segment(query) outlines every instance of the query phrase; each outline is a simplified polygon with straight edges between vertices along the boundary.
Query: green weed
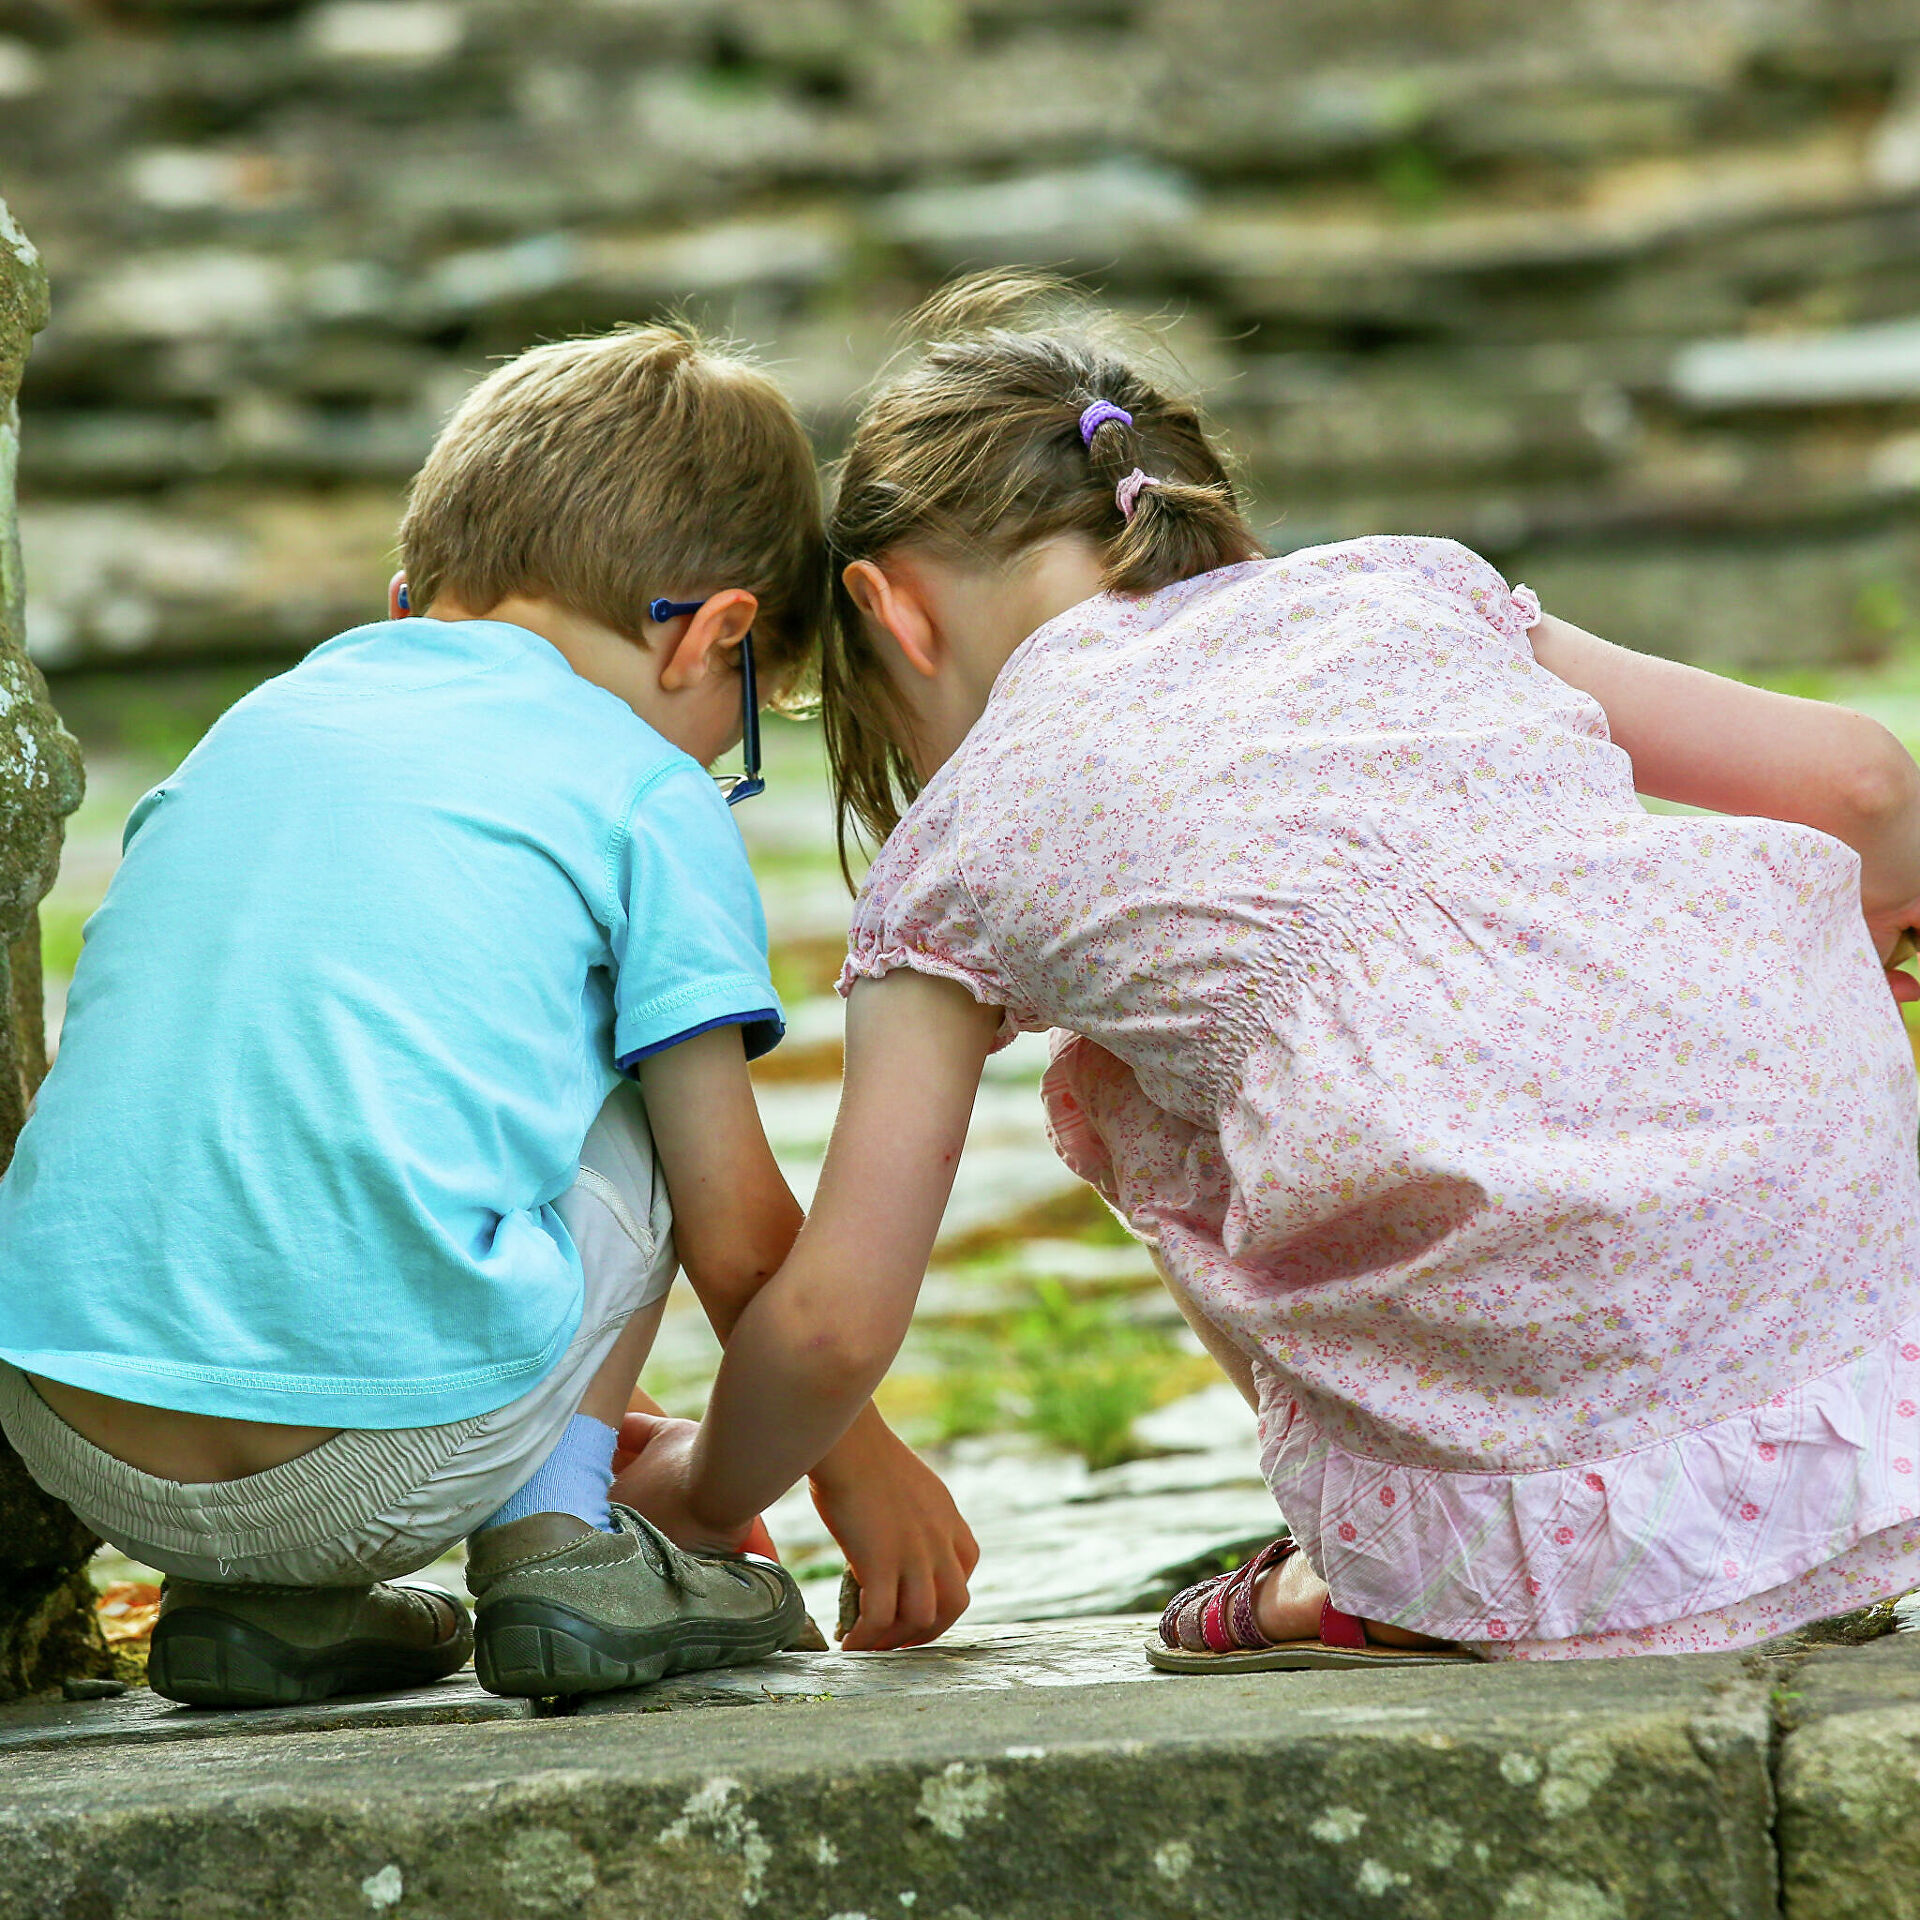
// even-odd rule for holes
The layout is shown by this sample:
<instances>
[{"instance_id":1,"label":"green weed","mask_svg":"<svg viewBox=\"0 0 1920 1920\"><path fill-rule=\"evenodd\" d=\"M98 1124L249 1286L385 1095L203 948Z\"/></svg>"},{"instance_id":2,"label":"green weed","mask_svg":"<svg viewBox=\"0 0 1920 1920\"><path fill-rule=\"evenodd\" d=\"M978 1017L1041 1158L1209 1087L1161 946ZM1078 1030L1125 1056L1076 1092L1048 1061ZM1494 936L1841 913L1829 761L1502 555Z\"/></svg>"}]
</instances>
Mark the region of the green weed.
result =
<instances>
[{"instance_id":1,"label":"green weed","mask_svg":"<svg viewBox=\"0 0 1920 1920\"><path fill-rule=\"evenodd\" d=\"M42 969L48 978L70 978L76 967L82 944L82 929L92 909L43 903L40 910Z\"/></svg>"},{"instance_id":2,"label":"green weed","mask_svg":"<svg viewBox=\"0 0 1920 1920\"><path fill-rule=\"evenodd\" d=\"M1437 212L1447 196L1451 184L1441 162L1429 148L1409 139L1384 150L1375 168L1376 184L1401 217L1422 218Z\"/></svg>"},{"instance_id":3,"label":"green weed","mask_svg":"<svg viewBox=\"0 0 1920 1920\"><path fill-rule=\"evenodd\" d=\"M939 1444L996 1431L1026 1431L1063 1450L1080 1454L1095 1471L1137 1457L1131 1425L1141 1415L1189 1386L1194 1361L1162 1332L1130 1320L1115 1297L1075 1298L1057 1279L1034 1282L1029 1303L989 1332L977 1327L951 1331L940 1341L942 1362L923 1412L931 1439Z\"/></svg>"},{"instance_id":4,"label":"green weed","mask_svg":"<svg viewBox=\"0 0 1920 1920\"><path fill-rule=\"evenodd\" d=\"M936 1440L942 1444L998 1430L1010 1422L1000 1386L992 1370L972 1365L960 1365L941 1375L934 1389L931 1419Z\"/></svg>"},{"instance_id":5,"label":"green weed","mask_svg":"<svg viewBox=\"0 0 1920 1920\"><path fill-rule=\"evenodd\" d=\"M1024 1426L1052 1443L1082 1455L1092 1470L1114 1465L1136 1456L1131 1436L1132 1422L1156 1403L1158 1386L1177 1350L1162 1336L1119 1316L1108 1301L1074 1299L1058 1281L1037 1282L1035 1304L1015 1320L1010 1339L1021 1378L1025 1405Z\"/></svg>"}]
</instances>

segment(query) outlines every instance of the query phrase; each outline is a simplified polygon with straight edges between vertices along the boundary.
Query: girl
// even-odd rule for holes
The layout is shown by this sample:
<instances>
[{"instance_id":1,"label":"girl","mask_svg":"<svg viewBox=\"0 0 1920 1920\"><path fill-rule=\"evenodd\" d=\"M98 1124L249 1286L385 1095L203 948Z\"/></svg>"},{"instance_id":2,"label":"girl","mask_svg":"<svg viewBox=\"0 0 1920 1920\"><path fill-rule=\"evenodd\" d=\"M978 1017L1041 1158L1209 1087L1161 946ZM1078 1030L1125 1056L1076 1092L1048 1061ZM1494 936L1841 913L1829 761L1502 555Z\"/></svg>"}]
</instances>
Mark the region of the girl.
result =
<instances>
[{"instance_id":1,"label":"girl","mask_svg":"<svg viewBox=\"0 0 1920 1920\"><path fill-rule=\"evenodd\" d=\"M1175 1670L1490 1656L1546 1658L1735 1647L1920 1583L1920 1208L1913 1063L1883 965L1920 911L1920 768L1871 720L1620 650L1551 616L1472 553L1443 539L1367 538L1264 560L1194 411L1094 339L1020 326L1034 283L970 283L928 310L933 345L866 408L844 468L832 536L844 573L822 693L841 821L886 839L855 911L843 1113L814 1212L752 1335L728 1355L688 1508L737 1525L792 1458L802 1468L905 1326L985 1054L1015 1030L1056 1030L1045 1096L1055 1145L1150 1247L1197 1332L1258 1408L1266 1474L1291 1536L1170 1607L1152 1657ZM809 1300L848 1377L829 1404L769 1390L775 1339L801 1340ZM1649 817L1635 788L1724 816ZM726 1405L757 1340L756 1407Z\"/></svg>"}]
</instances>

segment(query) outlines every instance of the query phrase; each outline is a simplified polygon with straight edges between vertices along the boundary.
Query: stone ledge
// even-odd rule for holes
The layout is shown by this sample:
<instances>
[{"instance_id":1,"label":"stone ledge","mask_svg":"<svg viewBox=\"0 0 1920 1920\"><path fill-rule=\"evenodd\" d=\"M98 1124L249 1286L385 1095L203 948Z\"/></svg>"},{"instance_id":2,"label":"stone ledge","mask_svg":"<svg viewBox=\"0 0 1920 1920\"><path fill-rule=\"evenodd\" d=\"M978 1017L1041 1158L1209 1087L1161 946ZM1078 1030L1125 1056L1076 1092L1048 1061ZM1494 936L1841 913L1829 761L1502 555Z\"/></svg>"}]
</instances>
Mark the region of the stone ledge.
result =
<instances>
[{"instance_id":1,"label":"stone ledge","mask_svg":"<svg viewBox=\"0 0 1920 1920\"><path fill-rule=\"evenodd\" d=\"M1736 1656L1537 1668L1499 1667L1228 1677L792 1701L768 1713L619 1713L479 1726L217 1738L145 1748L134 1765L106 1767L98 1750L23 1753L7 1764L0 1919L136 1911L146 1920L273 1912L323 1920L387 1911L450 1920L526 1915L782 1916L782 1920L1080 1920L1080 1916L1257 1914L1283 1920L1417 1913L1432 1920L1759 1920L1774 1913L1767 1684Z\"/></svg>"},{"instance_id":2,"label":"stone ledge","mask_svg":"<svg viewBox=\"0 0 1920 1920\"><path fill-rule=\"evenodd\" d=\"M645 1689L586 1698L575 1717L588 1718L721 1706L772 1705L1047 1687L1071 1687L1151 1682L1160 1678L1142 1653L1157 1616L1141 1615L1017 1625L963 1625L937 1645L880 1655L833 1651L672 1678Z\"/></svg>"},{"instance_id":3,"label":"stone ledge","mask_svg":"<svg viewBox=\"0 0 1920 1920\"><path fill-rule=\"evenodd\" d=\"M533 1702L500 1698L483 1691L469 1671L431 1686L388 1694L265 1711L219 1710L177 1706L143 1687L114 1698L74 1703L42 1695L0 1707L0 1759L56 1748L146 1746L158 1742L533 1718Z\"/></svg>"},{"instance_id":4,"label":"stone ledge","mask_svg":"<svg viewBox=\"0 0 1920 1920\"><path fill-rule=\"evenodd\" d=\"M1776 1688L1775 1704L1783 1730L1777 1777L1783 1906L1787 1920L1916 1920L1920 1915L1920 1635L1902 1633L1862 1649L1818 1651Z\"/></svg>"},{"instance_id":5,"label":"stone ledge","mask_svg":"<svg viewBox=\"0 0 1920 1920\"><path fill-rule=\"evenodd\" d=\"M1046 1625L967 1625L938 1645L880 1656L833 1651L672 1678L651 1687L585 1699L572 1711L583 1718L671 1712L717 1706L751 1706L1047 1686L1065 1687L1152 1681L1156 1676L1141 1654L1156 1616L1143 1615ZM468 1670L438 1684L401 1692L275 1710L227 1711L178 1707L142 1687L117 1698L79 1702L43 1695L0 1707L0 1756L81 1746L126 1746L221 1737L360 1730L534 1718L534 1703L487 1694Z\"/></svg>"}]
</instances>

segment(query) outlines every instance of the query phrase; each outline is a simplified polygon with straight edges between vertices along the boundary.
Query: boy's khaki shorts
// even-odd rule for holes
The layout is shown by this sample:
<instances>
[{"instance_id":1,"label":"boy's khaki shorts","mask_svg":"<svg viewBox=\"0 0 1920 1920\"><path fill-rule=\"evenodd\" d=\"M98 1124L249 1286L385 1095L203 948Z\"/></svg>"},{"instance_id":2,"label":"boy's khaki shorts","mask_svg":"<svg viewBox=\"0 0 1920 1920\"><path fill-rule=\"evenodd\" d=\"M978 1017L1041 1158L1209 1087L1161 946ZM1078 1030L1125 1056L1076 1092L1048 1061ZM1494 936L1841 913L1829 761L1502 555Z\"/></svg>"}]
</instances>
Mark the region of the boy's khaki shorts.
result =
<instances>
[{"instance_id":1,"label":"boy's khaki shorts","mask_svg":"<svg viewBox=\"0 0 1920 1920\"><path fill-rule=\"evenodd\" d=\"M450 1424L414 1429L345 1431L311 1452L267 1471L228 1482L179 1484L144 1473L94 1446L54 1414L20 1371L0 1361L0 1426L38 1484L67 1502L89 1527L137 1562L187 1579L300 1587L362 1585L419 1570L464 1537L532 1477L552 1449L629 1318L665 1298L676 1270L669 1206L637 1089L626 1084L612 1094L588 1136L575 1185L556 1205L580 1253L586 1293L579 1330L557 1363L528 1393L493 1412Z\"/></svg>"}]
</instances>

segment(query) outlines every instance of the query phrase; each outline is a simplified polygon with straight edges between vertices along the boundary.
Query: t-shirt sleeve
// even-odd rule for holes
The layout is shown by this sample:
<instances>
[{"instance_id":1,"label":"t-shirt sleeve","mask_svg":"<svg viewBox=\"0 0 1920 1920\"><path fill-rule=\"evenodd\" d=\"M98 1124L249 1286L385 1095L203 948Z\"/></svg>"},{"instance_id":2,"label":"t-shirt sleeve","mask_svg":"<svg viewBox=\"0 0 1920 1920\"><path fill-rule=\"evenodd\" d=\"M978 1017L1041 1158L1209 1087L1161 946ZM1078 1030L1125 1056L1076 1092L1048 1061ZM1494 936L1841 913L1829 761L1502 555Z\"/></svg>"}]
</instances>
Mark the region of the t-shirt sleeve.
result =
<instances>
[{"instance_id":1,"label":"t-shirt sleeve","mask_svg":"<svg viewBox=\"0 0 1920 1920\"><path fill-rule=\"evenodd\" d=\"M837 987L844 996L860 978L879 978L899 968L955 981L983 1005L1001 1008L1004 1017L994 1047L1007 1045L1020 1030L1035 1030L1049 1024L1025 1015L987 936L977 901L964 880L956 830L954 793L951 786L925 794L885 843L867 876L854 910L847 957Z\"/></svg>"},{"instance_id":2,"label":"t-shirt sleeve","mask_svg":"<svg viewBox=\"0 0 1920 1920\"><path fill-rule=\"evenodd\" d=\"M611 848L612 934L615 965L615 1060L621 1070L701 1032L724 1025L740 1025L749 1060L769 1051L784 1034L784 1019L769 973L764 912L740 834L718 789L698 767L673 765L643 786Z\"/></svg>"}]
</instances>

